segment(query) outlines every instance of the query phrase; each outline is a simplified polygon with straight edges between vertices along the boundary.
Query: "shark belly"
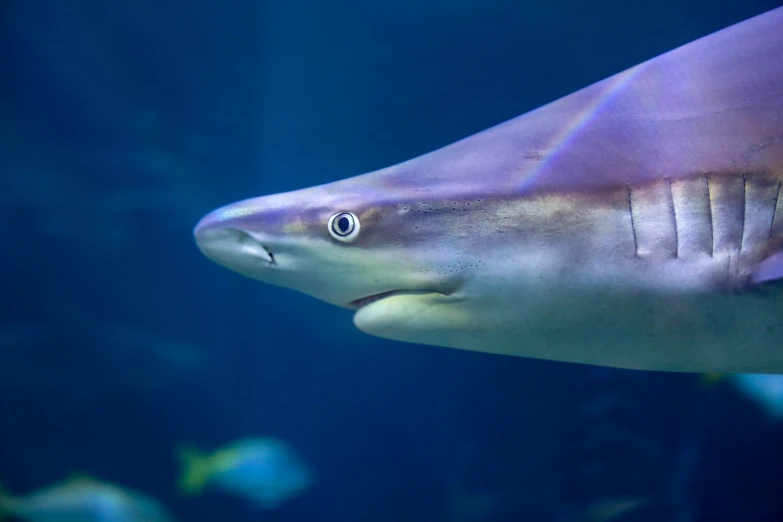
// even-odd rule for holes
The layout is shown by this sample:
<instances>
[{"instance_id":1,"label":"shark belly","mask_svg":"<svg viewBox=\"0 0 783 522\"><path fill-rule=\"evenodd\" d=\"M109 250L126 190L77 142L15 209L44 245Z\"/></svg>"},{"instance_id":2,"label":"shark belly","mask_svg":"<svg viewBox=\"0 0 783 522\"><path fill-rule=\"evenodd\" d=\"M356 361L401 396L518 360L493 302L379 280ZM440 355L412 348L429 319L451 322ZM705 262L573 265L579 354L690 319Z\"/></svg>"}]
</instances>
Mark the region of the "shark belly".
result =
<instances>
[{"instance_id":1,"label":"shark belly","mask_svg":"<svg viewBox=\"0 0 783 522\"><path fill-rule=\"evenodd\" d=\"M483 328L462 332L435 340L434 344L485 352L630 369L688 372L755 373L780 373L783 369L783 338L781 320L783 316L783 290L774 293L713 295L684 293L666 295L642 291L624 293L578 290L568 287L508 285L504 293L498 292L474 313L475 322ZM539 294L537 299L519 299L519 292Z\"/></svg>"}]
</instances>

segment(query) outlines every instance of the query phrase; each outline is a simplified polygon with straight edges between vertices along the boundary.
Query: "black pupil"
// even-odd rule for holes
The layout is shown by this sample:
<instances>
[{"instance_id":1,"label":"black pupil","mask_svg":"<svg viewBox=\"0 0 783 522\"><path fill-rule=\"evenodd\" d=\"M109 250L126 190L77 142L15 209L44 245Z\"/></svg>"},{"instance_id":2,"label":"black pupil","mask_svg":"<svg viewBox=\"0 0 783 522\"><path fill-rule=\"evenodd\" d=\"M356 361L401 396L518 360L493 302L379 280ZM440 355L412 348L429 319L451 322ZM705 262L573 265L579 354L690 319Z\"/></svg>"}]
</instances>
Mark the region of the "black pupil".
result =
<instances>
[{"instance_id":1,"label":"black pupil","mask_svg":"<svg viewBox=\"0 0 783 522\"><path fill-rule=\"evenodd\" d=\"M343 217L338 218L337 223L339 233L345 234L349 233L351 223L350 219L346 216L341 216Z\"/></svg>"}]
</instances>

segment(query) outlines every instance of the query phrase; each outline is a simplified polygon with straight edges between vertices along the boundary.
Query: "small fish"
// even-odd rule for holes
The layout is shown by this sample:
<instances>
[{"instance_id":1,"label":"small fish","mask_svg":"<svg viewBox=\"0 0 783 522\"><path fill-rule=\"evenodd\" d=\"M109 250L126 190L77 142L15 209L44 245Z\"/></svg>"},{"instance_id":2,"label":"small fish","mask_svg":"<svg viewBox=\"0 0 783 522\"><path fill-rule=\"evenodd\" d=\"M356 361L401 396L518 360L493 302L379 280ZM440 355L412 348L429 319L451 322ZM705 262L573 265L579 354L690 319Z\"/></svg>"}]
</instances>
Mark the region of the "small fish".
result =
<instances>
[{"instance_id":1,"label":"small fish","mask_svg":"<svg viewBox=\"0 0 783 522\"><path fill-rule=\"evenodd\" d=\"M249 499L257 507L268 510L275 509L290 499L302 493L312 485L313 481L312 473L297 454L283 441L272 438L250 438L235 442L208 455L204 455L190 447L184 447L178 452L184 468L180 481L180 489L187 494L196 494L209 486Z\"/></svg>"},{"instance_id":2,"label":"small fish","mask_svg":"<svg viewBox=\"0 0 783 522\"><path fill-rule=\"evenodd\" d=\"M25 496L17 497L8 496L0 492L0 520L5 516L11 516L27 522L169 522L173 520L157 501L143 494L92 478L78 477L65 480L52 486Z\"/></svg>"}]
</instances>

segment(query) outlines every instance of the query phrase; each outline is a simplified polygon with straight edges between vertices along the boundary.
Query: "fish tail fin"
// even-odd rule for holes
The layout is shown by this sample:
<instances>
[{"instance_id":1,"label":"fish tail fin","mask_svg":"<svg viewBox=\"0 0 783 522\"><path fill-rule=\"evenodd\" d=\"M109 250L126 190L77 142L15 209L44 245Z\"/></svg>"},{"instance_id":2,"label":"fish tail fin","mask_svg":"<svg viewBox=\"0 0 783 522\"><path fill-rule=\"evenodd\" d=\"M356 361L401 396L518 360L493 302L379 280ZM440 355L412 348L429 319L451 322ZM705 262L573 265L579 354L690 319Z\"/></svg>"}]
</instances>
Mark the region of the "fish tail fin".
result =
<instances>
[{"instance_id":1,"label":"fish tail fin","mask_svg":"<svg viewBox=\"0 0 783 522\"><path fill-rule=\"evenodd\" d=\"M182 472L179 479L179 488L181 492L189 495L193 495L201 493L205 487L209 479L211 472L211 464L209 456L203 454L194 447L189 445L184 445L177 449L177 454L182 466Z\"/></svg>"}]
</instances>

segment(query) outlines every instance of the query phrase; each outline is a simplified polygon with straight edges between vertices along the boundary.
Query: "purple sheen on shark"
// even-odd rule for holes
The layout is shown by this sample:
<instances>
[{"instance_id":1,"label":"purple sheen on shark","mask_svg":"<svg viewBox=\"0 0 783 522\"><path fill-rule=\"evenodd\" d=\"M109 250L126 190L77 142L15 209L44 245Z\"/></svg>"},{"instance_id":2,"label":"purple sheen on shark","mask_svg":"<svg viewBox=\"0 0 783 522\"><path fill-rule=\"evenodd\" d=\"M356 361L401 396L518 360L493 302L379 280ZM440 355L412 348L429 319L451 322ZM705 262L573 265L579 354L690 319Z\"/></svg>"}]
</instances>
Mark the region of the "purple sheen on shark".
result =
<instances>
[{"instance_id":1,"label":"purple sheen on shark","mask_svg":"<svg viewBox=\"0 0 783 522\"><path fill-rule=\"evenodd\" d=\"M193 232L201 252L218 264L257 280L289 288L354 311L354 325L368 334L399 341L534 358L643 370L727 373L783 373L783 284L783 222L783 8L778 8L690 43L495 127L401 164L323 185L244 200L215 210L200 221Z\"/></svg>"}]
</instances>

